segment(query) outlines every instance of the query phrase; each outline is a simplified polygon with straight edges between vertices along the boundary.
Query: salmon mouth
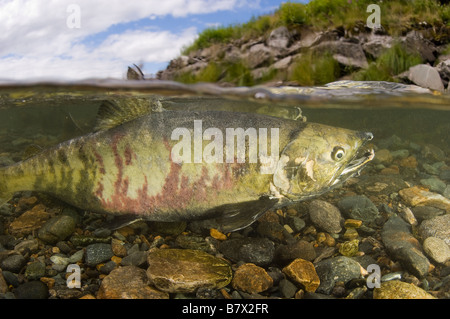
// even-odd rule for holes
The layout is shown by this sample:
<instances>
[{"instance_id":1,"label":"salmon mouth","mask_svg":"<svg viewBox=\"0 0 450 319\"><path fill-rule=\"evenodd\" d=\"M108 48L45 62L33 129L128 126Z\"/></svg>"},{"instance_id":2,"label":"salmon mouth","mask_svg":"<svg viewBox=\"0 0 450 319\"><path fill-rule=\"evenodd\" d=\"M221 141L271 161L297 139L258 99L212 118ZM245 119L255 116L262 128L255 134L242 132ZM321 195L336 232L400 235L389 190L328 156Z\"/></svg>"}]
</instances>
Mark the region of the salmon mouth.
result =
<instances>
[{"instance_id":1,"label":"salmon mouth","mask_svg":"<svg viewBox=\"0 0 450 319\"><path fill-rule=\"evenodd\" d=\"M375 153L373 149L369 149L364 151L363 155L359 157L357 156L352 160L349 163L335 180L333 183L333 185L343 182L349 178L353 176L359 176L359 175L361 171L365 166L368 162L372 161L375 156Z\"/></svg>"}]
</instances>

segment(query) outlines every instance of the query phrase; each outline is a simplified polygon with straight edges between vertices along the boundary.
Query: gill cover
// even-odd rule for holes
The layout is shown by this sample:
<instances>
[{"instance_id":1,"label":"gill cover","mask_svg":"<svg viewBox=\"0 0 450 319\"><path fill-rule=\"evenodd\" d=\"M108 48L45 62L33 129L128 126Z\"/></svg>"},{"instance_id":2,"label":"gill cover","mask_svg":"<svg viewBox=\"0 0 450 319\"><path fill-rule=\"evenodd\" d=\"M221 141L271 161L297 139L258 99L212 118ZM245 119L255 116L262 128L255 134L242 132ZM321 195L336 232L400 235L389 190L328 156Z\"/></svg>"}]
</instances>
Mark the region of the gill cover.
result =
<instances>
[{"instance_id":1,"label":"gill cover","mask_svg":"<svg viewBox=\"0 0 450 319\"><path fill-rule=\"evenodd\" d=\"M287 196L292 195L297 197L304 193L305 189L310 182L316 182L314 174L314 161L311 157L311 151L302 143L302 139L296 138L287 145L282 151L274 173L273 180L274 185L283 196Z\"/></svg>"}]
</instances>

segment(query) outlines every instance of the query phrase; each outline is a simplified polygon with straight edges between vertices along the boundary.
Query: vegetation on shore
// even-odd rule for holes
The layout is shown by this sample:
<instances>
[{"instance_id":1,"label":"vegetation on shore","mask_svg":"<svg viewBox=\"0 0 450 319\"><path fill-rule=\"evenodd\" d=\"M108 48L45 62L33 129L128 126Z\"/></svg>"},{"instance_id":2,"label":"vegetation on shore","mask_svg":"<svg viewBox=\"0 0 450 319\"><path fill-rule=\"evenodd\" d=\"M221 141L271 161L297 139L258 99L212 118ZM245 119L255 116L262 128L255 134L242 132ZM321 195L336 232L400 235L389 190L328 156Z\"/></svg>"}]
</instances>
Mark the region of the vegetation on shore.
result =
<instances>
[{"instance_id":1,"label":"vegetation on shore","mask_svg":"<svg viewBox=\"0 0 450 319\"><path fill-rule=\"evenodd\" d=\"M182 55L188 55L193 52L210 47L215 44L224 44L238 41L242 43L260 37L267 37L270 31L281 26L285 26L292 31L304 28L314 31L332 30L338 28L345 30L352 30L357 26L364 25L368 15L367 8L368 4L379 3L382 8L382 25L386 33L394 37L404 35L405 30L410 30L422 25L441 26L450 26L450 5L447 1L427 0L392 0L388 1L372 0L312 0L306 4L290 2L284 3L272 14L253 18L248 22L242 24L209 28L200 33L195 42L182 50ZM242 60L235 63L222 61L219 57L212 61L202 70L194 74L187 72L177 75L175 80L186 83L203 82L216 82L220 80L238 85L254 85L273 80L294 81L301 85L318 85L333 81L345 75L351 74L351 78L357 80L382 80L395 81L395 76L412 66L423 62L419 56L405 51L400 44L395 44L392 48L386 51L374 61L369 61L368 68L360 70L342 70L337 62L326 52L318 56L305 52L299 60L293 62L294 66L289 74L284 71L271 69L257 80L253 79L251 69Z\"/></svg>"},{"instance_id":2,"label":"vegetation on shore","mask_svg":"<svg viewBox=\"0 0 450 319\"><path fill-rule=\"evenodd\" d=\"M292 28L297 28L307 26L320 30L341 26L348 28L352 27L356 21L362 21L367 15L367 5L382 1L384 10L382 13L383 27L392 35L398 34L406 25L425 21L430 24L440 23L450 25L450 4L442 5L437 0L392 0L388 1L372 0L313 0L306 4L290 2L283 3L273 14L252 18L248 23L226 26L206 28L191 45L184 48L182 53L186 55L193 51L208 47L215 43L223 43L237 39L248 39L260 36L279 26L286 26Z\"/></svg>"}]
</instances>

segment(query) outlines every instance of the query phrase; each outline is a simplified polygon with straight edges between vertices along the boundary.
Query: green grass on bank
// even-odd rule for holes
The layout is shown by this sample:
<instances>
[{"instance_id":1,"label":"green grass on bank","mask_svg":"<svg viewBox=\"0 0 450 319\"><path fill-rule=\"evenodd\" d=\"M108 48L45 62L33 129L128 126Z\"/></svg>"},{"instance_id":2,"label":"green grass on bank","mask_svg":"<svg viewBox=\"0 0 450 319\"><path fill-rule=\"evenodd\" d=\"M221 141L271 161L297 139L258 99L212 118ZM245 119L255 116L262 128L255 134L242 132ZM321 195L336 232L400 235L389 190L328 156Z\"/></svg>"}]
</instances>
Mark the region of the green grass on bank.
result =
<instances>
[{"instance_id":1,"label":"green grass on bank","mask_svg":"<svg viewBox=\"0 0 450 319\"><path fill-rule=\"evenodd\" d=\"M341 73L339 64L332 56L331 54L327 53L317 56L314 55L310 52L303 54L299 60L294 62L291 73L288 76L287 80L297 82L299 85L304 86L320 85L332 82L338 79Z\"/></svg>"},{"instance_id":2,"label":"green grass on bank","mask_svg":"<svg viewBox=\"0 0 450 319\"><path fill-rule=\"evenodd\" d=\"M353 80L368 81L396 81L395 76L407 70L411 67L418 64L423 63L422 59L419 54L414 54L408 53L400 44L396 44L387 50L375 61L370 63L368 68L361 70L353 75Z\"/></svg>"},{"instance_id":3,"label":"green grass on bank","mask_svg":"<svg viewBox=\"0 0 450 319\"><path fill-rule=\"evenodd\" d=\"M256 84L251 74L251 70L245 66L244 62L230 63L222 63L210 62L206 67L195 74L188 72L182 73L176 76L175 81L176 81L188 84L200 82L209 82L214 83L222 80L225 82L232 83L238 86L251 86Z\"/></svg>"},{"instance_id":4,"label":"green grass on bank","mask_svg":"<svg viewBox=\"0 0 450 319\"><path fill-rule=\"evenodd\" d=\"M184 48L182 54L186 55L193 51L209 47L215 43L224 43L234 40L241 39L245 40L251 38L264 35L271 30L280 26L286 26L291 29L305 27L321 30L341 26L350 30L358 21L364 23L369 15L366 11L369 4L379 4L381 9L381 24L391 35L396 35L409 25L425 21L432 25L438 23L450 25L450 4L442 5L436 0L391 0L387 1L373 0L313 0L306 4L291 2L284 3L272 14L253 18L247 23L205 29L191 45Z\"/></svg>"}]
</instances>

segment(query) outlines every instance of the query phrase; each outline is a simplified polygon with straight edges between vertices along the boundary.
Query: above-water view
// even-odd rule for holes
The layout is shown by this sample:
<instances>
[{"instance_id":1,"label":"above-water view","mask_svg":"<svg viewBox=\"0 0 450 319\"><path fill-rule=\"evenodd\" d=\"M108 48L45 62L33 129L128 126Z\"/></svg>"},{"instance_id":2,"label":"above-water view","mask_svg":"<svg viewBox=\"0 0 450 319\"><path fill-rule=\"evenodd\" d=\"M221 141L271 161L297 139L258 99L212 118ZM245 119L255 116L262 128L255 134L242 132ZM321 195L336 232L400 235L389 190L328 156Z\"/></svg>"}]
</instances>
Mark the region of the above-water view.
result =
<instances>
[{"instance_id":1,"label":"above-water view","mask_svg":"<svg viewBox=\"0 0 450 319\"><path fill-rule=\"evenodd\" d=\"M107 5L102 9L79 1L55 3L8 1L0 3L0 25L5 31L0 43L0 299L167 299L174 314L275 314L274 300L288 300L295 305L305 299L450 299L450 6L447 1L316 0L293 2L273 0L249 2L217 1L187 1L182 13L179 4L171 1L157 9L137 0L125 7ZM60 13L42 23L43 11Z\"/></svg>"}]
</instances>

